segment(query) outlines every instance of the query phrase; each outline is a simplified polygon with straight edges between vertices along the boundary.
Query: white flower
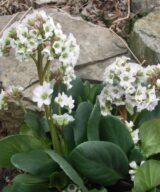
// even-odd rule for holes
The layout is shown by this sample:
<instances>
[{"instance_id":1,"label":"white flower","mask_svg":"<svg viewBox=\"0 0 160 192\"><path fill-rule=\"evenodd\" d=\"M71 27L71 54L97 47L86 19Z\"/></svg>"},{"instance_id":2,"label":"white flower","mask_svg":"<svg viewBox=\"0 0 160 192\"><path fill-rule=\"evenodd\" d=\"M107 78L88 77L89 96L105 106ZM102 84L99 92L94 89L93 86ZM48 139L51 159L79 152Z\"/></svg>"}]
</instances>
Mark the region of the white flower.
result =
<instances>
[{"instance_id":1,"label":"white flower","mask_svg":"<svg viewBox=\"0 0 160 192\"><path fill-rule=\"evenodd\" d=\"M147 96L146 92L147 90L147 88L145 87L141 87L143 86L139 85L135 94L135 99L137 103L141 104L142 102L146 100Z\"/></svg>"},{"instance_id":2,"label":"white flower","mask_svg":"<svg viewBox=\"0 0 160 192\"><path fill-rule=\"evenodd\" d=\"M131 134L134 144L137 144L139 140L139 130L137 129L133 131L132 130Z\"/></svg>"},{"instance_id":3,"label":"white flower","mask_svg":"<svg viewBox=\"0 0 160 192\"><path fill-rule=\"evenodd\" d=\"M139 166L137 165L135 161L133 161L128 165L132 168L129 170L130 177L131 175L131 180L134 181L135 175L136 172Z\"/></svg>"},{"instance_id":4,"label":"white flower","mask_svg":"<svg viewBox=\"0 0 160 192\"><path fill-rule=\"evenodd\" d=\"M131 132L133 127L134 127L134 125L133 121L128 121L130 122L126 121L125 120L125 124L130 132Z\"/></svg>"},{"instance_id":5,"label":"white flower","mask_svg":"<svg viewBox=\"0 0 160 192\"><path fill-rule=\"evenodd\" d=\"M124 72L119 76L120 80L120 85L125 88L130 87L131 83L132 83L137 79L131 74L133 73L128 72Z\"/></svg>"},{"instance_id":6,"label":"white flower","mask_svg":"<svg viewBox=\"0 0 160 192\"><path fill-rule=\"evenodd\" d=\"M66 50L62 52L60 57L59 60L59 61L63 63L64 66L69 65L71 65L72 61L72 56L71 58L70 51L68 50Z\"/></svg>"},{"instance_id":7,"label":"white flower","mask_svg":"<svg viewBox=\"0 0 160 192\"><path fill-rule=\"evenodd\" d=\"M137 165L135 161L132 161L129 165L132 169L136 169L137 167Z\"/></svg>"},{"instance_id":8,"label":"white flower","mask_svg":"<svg viewBox=\"0 0 160 192\"><path fill-rule=\"evenodd\" d=\"M48 17L47 21L43 24L43 28L45 32L45 38L48 39L48 38L53 36L55 27L55 25L52 18L50 17Z\"/></svg>"},{"instance_id":9,"label":"white flower","mask_svg":"<svg viewBox=\"0 0 160 192\"><path fill-rule=\"evenodd\" d=\"M67 109L68 108L69 113L71 113L71 112L74 107L74 101L72 97L73 96L69 96L67 99L66 104Z\"/></svg>"},{"instance_id":10,"label":"white flower","mask_svg":"<svg viewBox=\"0 0 160 192\"><path fill-rule=\"evenodd\" d=\"M54 42L52 47L53 47L56 54L61 54L63 46L63 42L61 41L56 41Z\"/></svg>"},{"instance_id":11,"label":"white flower","mask_svg":"<svg viewBox=\"0 0 160 192\"><path fill-rule=\"evenodd\" d=\"M33 92L33 96L32 100L35 102L37 102L38 107L41 108L43 104L44 105L49 105L51 102L51 97L50 97L53 92L53 90L50 85L50 83L44 82L43 85L40 85L35 88Z\"/></svg>"},{"instance_id":12,"label":"white flower","mask_svg":"<svg viewBox=\"0 0 160 192\"><path fill-rule=\"evenodd\" d=\"M55 102L61 106L59 107L63 107L62 108L66 105L66 101L68 97L63 91L61 95L61 93L58 93L58 96L55 98Z\"/></svg>"},{"instance_id":13,"label":"white flower","mask_svg":"<svg viewBox=\"0 0 160 192\"><path fill-rule=\"evenodd\" d=\"M62 126L68 125L69 123L74 121L74 120L73 116L70 115L66 113L62 115L53 114L53 116L52 116L54 120L55 120L57 125Z\"/></svg>"},{"instance_id":14,"label":"white flower","mask_svg":"<svg viewBox=\"0 0 160 192\"><path fill-rule=\"evenodd\" d=\"M74 107L74 101L72 97L73 96L67 96L63 91L61 95L61 93L58 93L58 95L55 99L55 102L59 104L60 106L60 107L64 108L64 107L68 109L69 113L71 113L71 112Z\"/></svg>"}]
</instances>

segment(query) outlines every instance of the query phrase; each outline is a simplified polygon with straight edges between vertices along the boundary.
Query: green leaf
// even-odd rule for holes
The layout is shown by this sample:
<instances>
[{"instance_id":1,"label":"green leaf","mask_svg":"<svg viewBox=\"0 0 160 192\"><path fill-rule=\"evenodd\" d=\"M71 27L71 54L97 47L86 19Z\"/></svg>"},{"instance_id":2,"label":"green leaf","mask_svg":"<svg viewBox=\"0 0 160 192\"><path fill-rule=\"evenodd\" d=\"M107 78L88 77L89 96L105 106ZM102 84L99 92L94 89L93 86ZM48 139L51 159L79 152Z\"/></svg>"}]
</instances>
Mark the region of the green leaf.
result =
<instances>
[{"instance_id":1,"label":"green leaf","mask_svg":"<svg viewBox=\"0 0 160 192\"><path fill-rule=\"evenodd\" d=\"M24 121L28 128L28 131L32 131L33 135L37 137L44 137L45 135L45 127L43 127L41 121L42 117L41 117L37 114L34 112L29 111L29 112L26 113L24 119Z\"/></svg>"},{"instance_id":2,"label":"green leaf","mask_svg":"<svg viewBox=\"0 0 160 192\"><path fill-rule=\"evenodd\" d=\"M13 181L13 191L16 192L38 192L42 191L44 192L48 192L48 181L44 179L30 175L26 174L22 174L15 177L15 179Z\"/></svg>"},{"instance_id":3,"label":"green leaf","mask_svg":"<svg viewBox=\"0 0 160 192\"><path fill-rule=\"evenodd\" d=\"M102 119L100 125L100 140L107 141L117 144L127 155L131 149L132 149L134 145L132 139L132 138L129 131L123 122L117 118L113 116L107 116Z\"/></svg>"},{"instance_id":4,"label":"green leaf","mask_svg":"<svg viewBox=\"0 0 160 192\"><path fill-rule=\"evenodd\" d=\"M125 177L128 173L128 161L126 156L122 150L116 145L112 143L108 142L100 141L89 141L84 143L83 143L78 146L72 151L70 155L70 159L73 165L76 169L81 174L91 181L94 182L104 185L109 185L114 184Z\"/></svg>"},{"instance_id":5,"label":"green leaf","mask_svg":"<svg viewBox=\"0 0 160 192\"><path fill-rule=\"evenodd\" d=\"M145 158L141 152L140 150L141 149L135 148L131 150L128 157L129 161L130 162L135 161L140 164Z\"/></svg>"},{"instance_id":6,"label":"green leaf","mask_svg":"<svg viewBox=\"0 0 160 192\"><path fill-rule=\"evenodd\" d=\"M148 121L142 124L140 128L140 135L141 143L141 147L145 155L148 157L154 154L160 153L160 119L156 119L154 120Z\"/></svg>"},{"instance_id":7,"label":"green leaf","mask_svg":"<svg viewBox=\"0 0 160 192\"><path fill-rule=\"evenodd\" d=\"M75 146L74 133L74 122L73 122L68 125L64 127L63 135L66 143L67 143L67 145L70 152L76 145Z\"/></svg>"},{"instance_id":8,"label":"green leaf","mask_svg":"<svg viewBox=\"0 0 160 192\"><path fill-rule=\"evenodd\" d=\"M79 175L78 174L66 160L52 150L46 150L46 152L60 167L71 180L81 188L83 192L87 192L88 191L84 185L83 181Z\"/></svg>"},{"instance_id":9,"label":"green leaf","mask_svg":"<svg viewBox=\"0 0 160 192\"><path fill-rule=\"evenodd\" d=\"M32 136L24 135L15 135L13 136L9 136L0 140L0 167L11 167L12 165L10 161L10 159L14 154L22 152L25 152L36 149L43 149L47 147L39 141L39 140Z\"/></svg>"},{"instance_id":10,"label":"green leaf","mask_svg":"<svg viewBox=\"0 0 160 192\"><path fill-rule=\"evenodd\" d=\"M150 161L147 161L141 166L138 169L135 176L134 183L134 192L146 192L151 190L157 186L160 185L160 161L152 160L148 160Z\"/></svg>"},{"instance_id":11,"label":"green leaf","mask_svg":"<svg viewBox=\"0 0 160 192\"><path fill-rule=\"evenodd\" d=\"M96 102L92 111L88 122L87 133L88 140L92 141L93 140L100 140L99 133L99 127L101 116L101 112L100 107L98 102Z\"/></svg>"},{"instance_id":12,"label":"green leaf","mask_svg":"<svg viewBox=\"0 0 160 192\"><path fill-rule=\"evenodd\" d=\"M17 168L22 170L25 172L42 177L47 177L51 175L52 173L58 169L58 165L50 158L50 156L43 151L41 150L32 150L34 151L25 152L16 154L12 156L11 161L13 165Z\"/></svg>"},{"instance_id":13,"label":"green leaf","mask_svg":"<svg viewBox=\"0 0 160 192\"><path fill-rule=\"evenodd\" d=\"M13 192L13 186L9 185L11 186L5 186L7 187L3 188L2 192Z\"/></svg>"},{"instance_id":14,"label":"green leaf","mask_svg":"<svg viewBox=\"0 0 160 192\"><path fill-rule=\"evenodd\" d=\"M86 97L85 95L83 83L81 79L80 78L76 78L76 79L72 81L72 88L68 90L67 94L69 95L73 95L72 96L76 103L76 104L80 103L78 101L80 97L83 101L86 101Z\"/></svg>"},{"instance_id":15,"label":"green leaf","mask_svg":"<svg viewBox=\"0 0 160 192\"><path fill-rule=\"evenodd\" d=\"M88 191L90 192L108 192L108 190L104 188L105 189L94 189Z\"/></svg>"},{"instance_id":16,"label":"green leaf","mask_svg":"<svg viewBox=\"0 0 160 192\"><path fill-rule=\"evenodd\" d=\"M87 81L83 84L84 86L84 90L87 100L88 100L92 103L95 103L96 101L97 96L100 94L103 87L103 84L97 84L99 83L95 84L91 84L91 83Z\"/></svg>"},{"instance_id":17,"label":"green leaf","mask_svg":"<svg viewBox=\"0 0 160 192\"><path fill-rule=\"evenodd\" d=\"M66 187L69 182L69 179L64 172L54 172L50 177L50 187L54 187L58 189L59 191L63 191L61 190Z\"/></svg>"},{"instance_id":18,"label":"green leaf","mask_svg":"<svg viewBox=\"0 0 160 192\"><path fill-rule=\"evenodd\" d=\"M76 112L75 119L74 133L74 137L76 145L77 145L87 140L87 133L86 133L88 122L89 117L92 110L92 104L88 102L82 102L78 107Z\"/></svg>"}]
</instances>

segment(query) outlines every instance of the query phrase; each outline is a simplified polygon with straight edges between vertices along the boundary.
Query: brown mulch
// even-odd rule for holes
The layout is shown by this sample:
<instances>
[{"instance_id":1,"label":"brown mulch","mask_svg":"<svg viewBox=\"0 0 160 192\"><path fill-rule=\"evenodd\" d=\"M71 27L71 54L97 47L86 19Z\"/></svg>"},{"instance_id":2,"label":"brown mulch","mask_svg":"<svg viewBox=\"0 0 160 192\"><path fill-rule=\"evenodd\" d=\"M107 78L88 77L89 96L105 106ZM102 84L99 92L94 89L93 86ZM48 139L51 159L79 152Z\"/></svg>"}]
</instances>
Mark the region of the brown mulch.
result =
<instances>
[{"instance_id":1,"label":"brown mulch","mask_svg":"<svg viewBox=\"0 0 160 192\"><path fill-rule=\"evenodd\" d=\"M44 4L40 5L36 4L36 0L0 0L0 15L10 15L18 12L27 10L30 7L37 8L47 6L64 10L72 15L79 15L86 20L90 21L96 24L103 26L112 27L115 31L119 32L123 28L125 21L128 17L130 12L130 1L132 0L67 0L61 1L57 0L57 3L52 3Z\"/></svg>"}]
</instances>

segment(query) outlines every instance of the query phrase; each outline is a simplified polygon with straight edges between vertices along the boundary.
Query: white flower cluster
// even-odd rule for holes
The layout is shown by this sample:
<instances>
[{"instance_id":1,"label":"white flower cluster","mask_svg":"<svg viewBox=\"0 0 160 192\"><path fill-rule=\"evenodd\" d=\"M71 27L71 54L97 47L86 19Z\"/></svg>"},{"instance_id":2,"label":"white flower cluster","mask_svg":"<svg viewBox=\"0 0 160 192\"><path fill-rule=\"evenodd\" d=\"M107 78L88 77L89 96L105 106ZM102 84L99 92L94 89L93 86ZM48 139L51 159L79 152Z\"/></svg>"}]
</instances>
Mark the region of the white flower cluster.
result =
<instances>
[{"instance_id":1,"label":"white flower cluster","mask_svg":"<svg viewBox=\"0 0 160 192\"><path fill-rule=\"evenodd\" d=\"M149 66L148 68L144 68L138 64L129 62L129 58L122 56L124 57L118 58L117 58L115 62L107 67L104 74L104 82L105 86L101 93L99 97L99 100L101 108L102 115L106 116L106 115L110 114L114 106L125 106L128 111L132 114L135 110L139 112L145 109L152 111L158 103L159 99L159 98L156 92L156 86L153 84L148 83L148 78L149 78L148 74Z\"/></svg>"},{"instance_id":2,"label":"white flower cluster","mask_svg":"<svg viewBox=\"0 0 160 192\"><path fill-rule=\"evenodd\" d=\"M60 24L54 23L53 18L49 16L43 11L34 11L33 13L25 17L22 21L15 23L5 30L0 41L0 56L9 54L11 48L14 48L16 57L21 61L30 58L37 58L37 51L39 48L44 58L51 61L55 59L59 61L60 65L59 69L63 72L63 80L64 84L66 84L68 88L71 88L71 81L75 78L74 67L78 59L80 50L73 35L71 34L67 37L62 31Z\"/></svg>"},{"instance_id":3,"label":"white flower cluster","mask_svg":"<svg viewBox=\"0 0 160 192\"><path fill-rule=\"evenodd\" d=\"M5 91L3 90L1 91L0 96L0 110L4 109L8 109L8 102L10 101L14 101L12 100L16 101L21 99L23 95L23 88L20 86L9 86Z\"/></svg>"},{"instance_id":4,"label":"white flower cluster","mask_svg":"<svg viewBox=\"0 0 160 192\"><path fill-rule=\"evenodd\" d=\"M53 118L55 121L57 125L62 126L68 125L69 123L74 121L76 119L72 118L74 117L66 113L65 113L62 115L53 114Z\"/></svg>"},{"instance_id":5,"label":"white flower cluster","mask_svg":"<svg viewBox=\"0 0 160 192\"><path fill-rule=\"evenodd\" d=\"M74 101L72 97L73 96L67 96L63 91L62 93L58 93L58 95L55 99L55 101L61 108L65 108L68 109L68 112L71 113L73 108L74 108Z\"/></svg>"}]
</instances>

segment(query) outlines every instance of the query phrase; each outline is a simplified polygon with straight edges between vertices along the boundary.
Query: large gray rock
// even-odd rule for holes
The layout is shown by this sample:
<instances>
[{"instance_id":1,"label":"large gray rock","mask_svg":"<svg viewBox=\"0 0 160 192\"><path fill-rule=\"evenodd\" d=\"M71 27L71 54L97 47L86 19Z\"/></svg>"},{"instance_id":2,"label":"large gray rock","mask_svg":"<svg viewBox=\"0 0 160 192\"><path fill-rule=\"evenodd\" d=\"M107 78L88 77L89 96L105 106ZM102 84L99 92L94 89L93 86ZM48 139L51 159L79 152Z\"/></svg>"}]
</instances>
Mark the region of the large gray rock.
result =
<instances>
[{"instance_id":1,"label":"large gray rock","mask_svg":"<svg viewBox=\"0 0 160 192\"><path fill-rule=\"evenodd\" d=\"M160 62L160 18L160 9L157 10L149 14L145 17L137 21L134 26L133 32L130 39L130 44L131 48L136 55L141 61L146 60L146 64L155 64Z\"/></svg>"},{"instance_id":2,"label":"large gray rock","mask_svg":"<svg viewBox=\"0 0 160 192\"><path fill-rule=\"evenodd\" d=\"M131 4L131 8L132 12L136 13L143 12L149 12L155 8L160 6L160 1L158 0L132 0Z\"/></svg>"},{"instance_id":3,"label":"large gray rock","mask_svg":"<svg viewBox=\"0 0 160 192\"><path fill-rule=\"evenodd\" d=\"M50 9L45 10L53 17L54 21L59 22L62 26L63 30L66 34L73 33L76 38L81 50L80 58L77 64L76 69L77 74L82 78L97 81L101 81L103 74L105 67L110 64L116 57L127 53L127 50L123 43L106 28L101 27L90 23L85 21L80 18L76 18L72 17L66 13L62 12L56 11L58 10ZM31 84L37 80L37 75L35 66L32 61L26 62L20 62L15 59L14 55L9 56L11 57L5 58L0 58L0 81L2 81L5 88L9 85L20 85L25 87ZM0 19L0 31L4 27L11 18L11 16L2 16ZM25 95L27 98L31 97L31 92L32 87L27 89ZM5 119L4 117L5 115L3 113L3 120ZM1 113L0 115L0 119L2 119ZM10 126L7 124L8 128ZM9 121L7 117L7 121Z\"/></svg>"}]
</instances>

